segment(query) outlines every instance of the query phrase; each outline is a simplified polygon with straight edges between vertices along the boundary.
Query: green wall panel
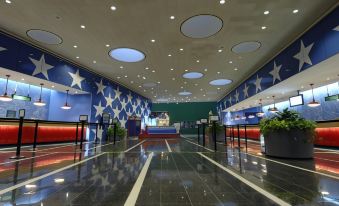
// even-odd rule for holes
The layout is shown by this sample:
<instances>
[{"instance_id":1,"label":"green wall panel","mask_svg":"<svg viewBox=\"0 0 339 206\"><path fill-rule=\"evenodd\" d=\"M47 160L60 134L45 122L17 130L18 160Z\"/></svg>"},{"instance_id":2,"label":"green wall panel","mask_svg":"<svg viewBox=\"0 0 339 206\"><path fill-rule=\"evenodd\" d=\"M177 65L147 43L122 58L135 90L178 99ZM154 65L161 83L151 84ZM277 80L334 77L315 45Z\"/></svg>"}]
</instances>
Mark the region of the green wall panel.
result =
<instances>
[{"instance_id":1,"label":"green wall panel","mask_svg":"<svg viewBox=\"0 0 339 206\"><path fill-rule=\"evenodd\" d=\"M168 111L170 116L170 124L172 124L176 122L187 121L195 121L204 118L208 118L208 114L210 110L214 113L212 114L217 114L216 107L216 102L194 102L190 103L153 103L152 106L151 111ZM181 133L186 134L191 134L195 133L195 129L185 129L181 131Z\"/></svg>"}]
</instances>

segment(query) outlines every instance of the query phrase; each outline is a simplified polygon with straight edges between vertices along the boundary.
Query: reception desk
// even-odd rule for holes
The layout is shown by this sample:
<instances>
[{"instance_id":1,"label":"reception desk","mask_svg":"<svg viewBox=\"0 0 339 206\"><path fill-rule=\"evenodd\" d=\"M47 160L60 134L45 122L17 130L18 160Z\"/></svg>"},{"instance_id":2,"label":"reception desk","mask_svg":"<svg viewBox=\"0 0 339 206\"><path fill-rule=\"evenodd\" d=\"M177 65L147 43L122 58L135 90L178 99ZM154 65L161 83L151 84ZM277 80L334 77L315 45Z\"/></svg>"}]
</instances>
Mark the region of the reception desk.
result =
<instances>
[{"instance_id":1,"label":"reception desk","mask_svg":"<svg viewBox=\"0 0 339 206\"><path fill-rule=\"evenodd\" d=\"M141 138L176 138L180 136L177 132L176 128L174 127L168 126L147 126L145 132L138 136Z\"/></svg>"},{"instance_id":2,"label":"reception desk","mask_svg":"<svg viewBox=\"0 0 339 206\"><path fill-rule=\"evenodd\" d=\"M75 141L76 135L76 123L58 122L46 121L42 121L38 123L37 132L37 143L50 143L67 142L71 142ZM6 120L2 119L0 122L0 145L13 145L17 144L18 132L19 126L18 120ZM32 144L34 141L35 130L36 126L36 122L33 120L25 120L22 131L22 144ZM81 127L79 123L78 132L78 141L81 137ZM86 136L86 127L84 130L84 139Z\"/></svg>"},{"instance_id":3,"label":"reception desk","mask_svg":"<svg viewBox=\"0 0 339 206\"><path fill-rule=\"evenodd\" d=\"M315 145L322 146L339 147L339 120L335 120L331 121L318 121L316 131L314 143ZM257 126L251 125L253 126L247 126L246 132L247 136L248 139L259 140L260 136L260 130L258 126ZM233 135L233 132L235 137L238 137L238 133L235 125L234 130L234 131L230 128L226 129L226 134L228 137ZM239 132L240 137L243 138L245 137L245 131L243 126L241 126Z\"/></svg>"}]
</instances>

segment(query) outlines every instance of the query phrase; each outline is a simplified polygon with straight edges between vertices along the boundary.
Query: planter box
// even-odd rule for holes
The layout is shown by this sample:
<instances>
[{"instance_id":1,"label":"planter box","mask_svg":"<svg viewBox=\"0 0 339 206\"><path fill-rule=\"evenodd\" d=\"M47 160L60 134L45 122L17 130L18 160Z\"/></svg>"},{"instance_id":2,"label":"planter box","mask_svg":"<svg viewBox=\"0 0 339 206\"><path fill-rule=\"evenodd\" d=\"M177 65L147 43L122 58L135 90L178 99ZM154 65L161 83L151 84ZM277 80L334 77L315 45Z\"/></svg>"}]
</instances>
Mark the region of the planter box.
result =
<instances>
[{"instance_id":1,"label":"planter box","mask_svg":"<svg viewBox=\"0 0 339 206\"><path fill-rule=\"evenodd\" d=\"M296 130L290 131L278 131L269 133L263 138L265 139L266 155L277 157L290 158L313 158L313 153L314 155L313 149L314 149L312 133L310 131Z\"/></svg>"}]
</instances>

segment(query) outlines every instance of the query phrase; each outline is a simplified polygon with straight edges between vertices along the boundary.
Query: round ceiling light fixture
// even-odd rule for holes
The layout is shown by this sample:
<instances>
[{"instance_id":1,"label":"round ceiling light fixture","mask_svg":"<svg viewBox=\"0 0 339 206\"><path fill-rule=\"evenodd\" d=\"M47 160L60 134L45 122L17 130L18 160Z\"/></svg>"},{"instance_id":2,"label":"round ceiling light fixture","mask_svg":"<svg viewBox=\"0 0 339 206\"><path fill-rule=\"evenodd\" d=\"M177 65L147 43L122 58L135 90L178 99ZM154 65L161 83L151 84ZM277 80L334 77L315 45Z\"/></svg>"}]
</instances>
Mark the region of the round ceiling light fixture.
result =
<instances>
[{"instance_id":1,"label":"round ceiling light fixture","mask_svg":"<svg viewBox=\"0 0 339 206\"><path fill-rule=\"evenodd\" d=\"M31 29L26 32L27 36L28 36L34 40L39 42L41 43L53 45L57 45L62 43L62 38L59 36L51 32L43 30L37 29Z\"/></svg>"},{"instance_id":2,"label":"round ceiling light fixture","mask_svg":"<svg viewBox=\"0 0 339 206\"><path fill-rule=\"evenodd\" d=\"M157 84L153 82L147 82L149 83L145 83L144 82L143 87L147 88L151 88L156 86Z\"/></svg>"},{"instance_id":3,"label":"round ceiling light fixture","mask_svg":"<svg viewBox=\"0 0 339 206\"><path fill-rule=\"evenodd\" d=\"M217 80L213 80L209 82L210 85L217 86L221 86L226 85L232 83L232 80L226 79L215 79Z\"/></svg>"},{"instance_id":4,"label":"round ceiling light fixture","mask_svg":"<svg viewBox=\"0 0 339 206\"><path fill-rule=\"evenodd\" d=\"M204 75L203 73L197 72L187 72L189 73L184 73L183 76L183 78L190 79L198 79L203 77Z\"/></svg>"},{"instance_id":5,"label":"round ceiling light fixture","mask_svg":"<svg viewBox=\"0 0 339 206\"><path fill-rule=\"evenodd\" d=\"M197 15L189 18L182 23L181 26L181 32L186 36L192 38L206 38L211 36L217 33L222 29L223 25L223 20L218 17L213 15L207 14L200 14L202 15Z\"/></svg>"},{"instance_id":6,"label":"round ceiling light fixture","mask_svg":"<svg viewBox=\"0 0 339 206\"><path fill-rule=\"evenodd\" d=\"M127 63L135 62L139 62L145 59L145 54L142 52L138 50L131 48L114 48L116 49L113 49L109 52L109 56L114 59L123 62L129 62Z\"/></svg>"},{"instance_id":7,"label":"round ceiling light fixture","mask_svg":"<svg viewBox=\"0 0 339 206\"><path fill-rule=\"evenodd\" d=\"M245 41L247 42L242 42L232 47L231 51L237 54L240 54L253 52L257 50L261 47L261 43L257 41Z\"/></svg>"},{"instance_id":8,"label":"round ceiling light fixture","mask_svg":"<svg viewBox=\"0 0 339 206\"><path fill-rule=\"evenodd\" d=\"M192 95L192 93L187 91L182 91L184 92L179 92L178 95L185 96Z\"/></svg>"}]
</instances>

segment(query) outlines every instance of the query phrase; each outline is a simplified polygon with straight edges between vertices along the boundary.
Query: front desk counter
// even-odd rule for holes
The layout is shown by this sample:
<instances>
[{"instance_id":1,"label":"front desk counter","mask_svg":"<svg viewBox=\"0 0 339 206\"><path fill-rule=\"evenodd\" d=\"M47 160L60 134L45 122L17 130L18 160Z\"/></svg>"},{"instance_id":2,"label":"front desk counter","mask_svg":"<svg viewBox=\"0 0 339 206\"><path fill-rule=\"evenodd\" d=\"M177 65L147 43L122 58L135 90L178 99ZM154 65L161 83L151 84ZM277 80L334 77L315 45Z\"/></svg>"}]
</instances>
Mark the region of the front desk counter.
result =
<instances>
[{"instance_id":1,"label":"front desk counter","mask_svg":"<svg viewBox=\"0 0 339 206\"><path fill-rule=\"evenodd\" d=\"M339 120L334 120L330 121L318 121L317 124L316 133L315 137L314 144L319 146L338 147L339 147ZM260 136L260 129L258 125L248 125L246 129L247 139L259 140ZM237 128L235 124L234 129L234 131L231 128L227 128L226 133L228 137L232 136L233 132L235 137L236 139L238 137ZM241 139L245 137L245 130L243 126L240 126L240 127L239 131Z\"/></svg>"},{"instance_id":2,"label":"front desk counter","mask_svg":"<svg viewBox=\"0 0 339 206\"><path fill-rule=\"evenodd\" d=\"M43 121L38 123L37 143L47 143L70 142L74 142L76 137L76 123L44 121ZM2 119L0 122L0 145L16 145L18 136L19 120L6 120ZM25 120L23 125L22 136L22 144L32 144L34 141L35 128L36 124L33 120ZM79 122L78 133L78 141L81 137L81 125ZM85 125L84 132L84 139L86 136L86 129L87 125Z\"/></svg>"}]
</instances>

